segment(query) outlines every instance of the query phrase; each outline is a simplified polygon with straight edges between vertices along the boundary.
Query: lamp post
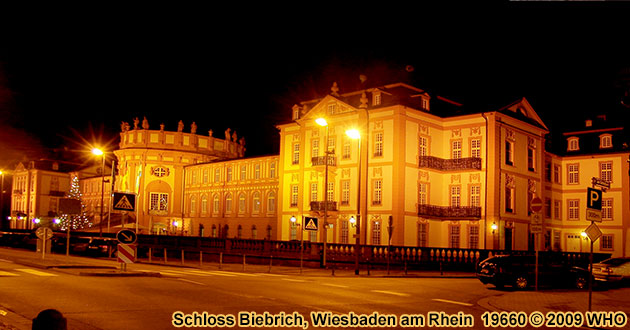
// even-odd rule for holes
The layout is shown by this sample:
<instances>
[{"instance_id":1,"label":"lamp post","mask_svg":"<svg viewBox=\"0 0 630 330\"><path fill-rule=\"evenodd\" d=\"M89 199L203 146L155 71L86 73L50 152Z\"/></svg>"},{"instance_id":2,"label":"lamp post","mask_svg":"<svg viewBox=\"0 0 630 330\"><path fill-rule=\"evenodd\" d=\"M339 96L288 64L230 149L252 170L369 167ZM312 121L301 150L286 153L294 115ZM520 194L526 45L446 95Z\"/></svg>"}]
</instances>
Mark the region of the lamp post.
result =
<instances>
[{"instance_id":1,"label":"lamp post","mask_svg":"<svg viewBox=\"0 0 630 330\"><path fill-rule=\"evenodd\" d=\"M104 176L105 158L105 154L101 149L95 148L91 151L94 155L101 156L102 161L101 174L101 198L100 209L99 230L99 237L102 237L102 224L103 220L104 194Z\"/></svg>"},{"instance_id":2,"label":"lamp post","mask_svg":"<svg viewBox=\"0 0 630 330\"><path fill-rule=\"evenodd\" d=\"M327 121L323 118L319 118L315 120L318 125L326 127L325 154L325 170L324 193L324 211L323 234L323 257L322 261L324 267L326 266L327 238L327 228L328 224L327 220L328 214L328 176L329 154L329 127Z\"/></svg>"},{"instance_id":3,"label":"lamp post","mask_svg":"<svg viewBox=\"0 0 630 330\"><path fill-rule=\"evenodd\" d=\"M5 221L4 214L4 180L5 174L4 172L0 170L1 180L0 200L0 228L2 228L2 226L1 224Z\"/></svg>"},{"instance_id":4,"label":"lamp post","mask_svg":"<svg viewBox=\"0 0 630 330\"><path fill-rule=\"evenodd\" d=\"M357 176L358 180L357 197L357 211L356 228L355 251L356 256L355 261L355 275L359 275L360 243L360 229L361 225L360 216L360 210L361 188L361 137L360 132L356 129L351 129L346 131L347 136L353 139L358 140L358 169Z\"/></svg>"},{"instance_id":5,"label":"lamp post","mask_svg":"<svg viewBox=\"0 0 630 330\"><path fill-rule=\"evenodd\" d=\"M303 248L304 250L303 243L303 230L304 230L300 223L296 223L297 221L296 217L294 216L293 215L290 219L291 222L301 229L300 232L301 241L300 246L300 274L302 274L303 270Z\"/></svg>"}]
</instances>

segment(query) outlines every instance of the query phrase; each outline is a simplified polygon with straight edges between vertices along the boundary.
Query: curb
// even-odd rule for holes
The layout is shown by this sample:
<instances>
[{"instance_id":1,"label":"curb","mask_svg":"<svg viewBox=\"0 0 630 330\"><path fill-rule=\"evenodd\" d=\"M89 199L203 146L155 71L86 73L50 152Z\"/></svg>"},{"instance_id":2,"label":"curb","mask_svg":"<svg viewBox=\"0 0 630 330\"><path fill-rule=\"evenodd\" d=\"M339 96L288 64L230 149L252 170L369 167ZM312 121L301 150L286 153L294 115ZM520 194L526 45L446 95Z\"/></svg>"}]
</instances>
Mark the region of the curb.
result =
<instances>
[{"instance_id":1,"label":"curb","mask_svg":"<svg viewBox=\"0 0 630 330\"><path fill-rule=\"evenodd\" d=\"M100 272L80 272L78 276L84 276L107 277L164 277L158 272L129 272L125 273L119 272L112 272L108 273Z\"/></svg>"}]
</instances>

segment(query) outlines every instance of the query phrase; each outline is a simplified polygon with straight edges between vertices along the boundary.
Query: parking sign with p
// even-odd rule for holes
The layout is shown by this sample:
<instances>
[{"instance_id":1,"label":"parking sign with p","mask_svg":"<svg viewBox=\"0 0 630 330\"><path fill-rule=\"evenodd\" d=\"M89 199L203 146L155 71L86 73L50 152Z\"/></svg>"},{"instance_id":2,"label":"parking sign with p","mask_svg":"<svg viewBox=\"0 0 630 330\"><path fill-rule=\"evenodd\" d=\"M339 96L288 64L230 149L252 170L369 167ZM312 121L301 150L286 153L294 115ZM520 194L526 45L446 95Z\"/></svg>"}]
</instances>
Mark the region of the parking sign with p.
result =
<instances>
[{"instance_id":1,"label":"parking sign with p","mask_svg":"<svg viewBox=\"0 0 630 330\"><path fill-rule=\"evenodd\" d=\"M601 210L602 206L602 192L603 191L592 188L587 188L587 208L597 210Z\"/></svg>"}]
</instances>

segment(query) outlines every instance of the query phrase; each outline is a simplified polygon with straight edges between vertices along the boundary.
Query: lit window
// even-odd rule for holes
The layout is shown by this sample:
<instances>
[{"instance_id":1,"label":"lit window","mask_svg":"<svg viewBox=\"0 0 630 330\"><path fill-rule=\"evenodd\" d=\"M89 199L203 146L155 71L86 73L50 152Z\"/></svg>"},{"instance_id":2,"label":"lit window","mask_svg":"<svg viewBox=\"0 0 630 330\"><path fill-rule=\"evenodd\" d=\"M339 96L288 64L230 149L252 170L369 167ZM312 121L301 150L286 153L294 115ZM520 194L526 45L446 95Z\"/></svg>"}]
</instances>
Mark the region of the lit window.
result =
<instances>
[{"instance_id":1,"label":"lit window","mask_svg":"<svg viewBox=\"0 0 630 330\"><path fill-rule=\"evenodd\" d=\"M602 220L612 220L613 218L613 200L611 199L603 199L602 202L602 207L601 212L602 216Z\"/></svg>"},{"instance_id":2,"label":"lit window","mask_svg":"<svg viewBox=\"0 0 630 330\"><path fill-rule=\"evenodd\" d=\"M513 165L513 143L509 141L506 141L505 144L505 163L508 165Z\"/></svg>"},{"instance_id":3,"label":"lit window","mask_svg":"<svg viewBox=\"0 0 630 330\"><path fill-rule=\"evenodd\" d=\"M451 200L450 206L453 207L460 207L461 203L461 187L459 186L451 186L450 193L451 191L450 202Z\"/></svg>"},{"instance_id":4,"label":"lit window","mask_svg":"<svg viewBox=\"0 0 630 330\"><path fill-rule=\"evenodd\" d=\"M227 182L231 182L232 180L232 166L228 166L230 167L227 167L226 180Z\"/></svg>"},{"instance_id":5,"label":"lit window","mask_svg":"<svg viewBox=\"0 0 630 330\"><path fill-rule=\"evenodd\" d=\"M343 140L342 158L345 159L350 159L351 157L351 139L346 137Z\"/></svg>"},{"instance_id":6,"label":"lit window","mask_svg":"<svg viewBox=\"0 0 630 330\"><path fill-rule=\"evenodd\" d=\"M167 211L168 209L168 194L162 193L151 193L150 196L150 209L152 210L163 211Z\"/></svg>"},{"instance_id":7,"label":"lit window","mask_svg":"<svg viewBox=\"0 0 630 330\"><path fill-rule=\"evenodd\" d=\"M428 199L427 184L425 183L419 183L418 188L418 204L420 205L424 205L428 204Z\"/></svg>"},{"instance_id":8,"label":"lit window","mask_svg":"<svg viewBox=\"0 0 630 330\"><path fill-rule=\"evenodd\" d=\"M425 137L420 136L419 139L419 155L420 157L429 155L428 154L428 139Z\"/></svg>"},{"instance_id":9,"label":"lit window","mask_svg":"<svg viewBox=\"0 0 630 330\"><path fill-rule=\"evenodd\" d=\"M568 151L575 151L579 150L579 138L575 137L571 137L573 138L568 138Z\"/></svg>"},{"instance_id":10,"label":"lit window","mask_svg":"<svg viewBox=\"0 0 630 330\"><path fill-rule=\"evenodd\" d=\"M213 199L213 212L214 214L218 214L220 206L220 200L218 195L215 195Z\"/></svg>"},{"instance_id":11,"label":"lit window","mask_svg":"<svg viewBox=\"0 0 630 330\"><path fill-rule=\"evenodd\" d=\"M328 182L327 197L327 201L333 201L334 199L334 182Z\"/></svg>"},{"instance_id":12,"label":"lit window","mask_svg":"<svg viewBox=\"0 0 630 330\"><path fill-rule=\"evenodd\" d=\"M216 183L220 182L220 168L216 168L218 169L215 169L215 175L214 182Z\"/></svg>"},{"instance_id":13,"label":"lit window","mask_svg":"<svg viewBox=\"0 0 630 330\"><path fill-rule=\"evenodd\" d=\"M600 148L612 148L612 136L609 134L605 134L600 136Z\"/></svg>"},{"instance_id":14,"label":"lit window","mask_svg":"<svg viewBox=\"0 0 630 330\"><path fill-rule=\"evenodd\" d=\"M190 200L190 213L194 214L195 212L196 214L196 196L192 196Z\"/></svg>"},{"instance_id":15,"label":"lit window","mask_svg":"<svg viewBox=\"0 0 630 330\"><path fill-rule=\"evenodd\" d=\"M471 157L476 158L481 158L481 139L479 139L475 138L477 139L473 139L470 141L471 145Z\"/></svg>"},{"instance_id":16,"label":"lit window","mask_svg":"<svg viewBox=\"0 0 630 330\"><path fill-rule=\"evenodd\" d=\"M291 207L297 207L298 203L298 186L296 185L292 185L291 188Z\"/></svg>"},{"instance_id":17,"label":"lit window","mask_svg":"<svg viewBox=\"0 0 630 330\"><path fill-rule=\"evenodd\" d=\"M452 159L458 159L462 158L462 144L461 140L454 140L456 141L452 141Z\"/></svg>"},{"instance_id":18,"label":"lit window","mask_svg":"<svg viewBox=\"0 0 630 330\"><path fill-rule=\"evenodd\" d=\"M568 200L568 220L579 220L579 200Z\"/></svg>"},{"instance_id":19,"label":"lit window","mask_svg":"<svg viewBox=\"0 0 630 330\"><path fill-rule=\"evenodd\" d=\"M299 157L300 147L299 143L295 143L293 146L292 164L299 164Z\"/></svg>"},{"instance_id":20,"label":"lit window","mask_svg":"<svg viewBox=\"0 0 630 330\"><path fill-rule=\"evenodd\" d=\"M339 223L341 224L340 243L343 244L348 244L348 221L344 220L343 220Z\"/></svg>"},{"instance_id":21,"label":"lit window","mask_svg":"<svg viewBox=\"0 0 630 330\"><path fill-rule=\"evenodd\" d=\"M373 97L373 105L380 105L381 103L381 93L379 92L374 92Z\"/></svg>"},{"instance_id":22,"label":"lit window","mask_svg":"<svg viewBox=\"0 0 630 330\"><path fill-rule=\"evenodd\" d=\"M246 199L245 194L241 193L239 196L239 213L245 213L246 209Z\"/></svg>"},{"instance_id":23,"label":"lit window","mask_svg":"<svg viewBox=\"0 0 630 330\"><path fill-rule=\"evenodd\" d=\"M544 213L546 218L551 218L552 213L551 204L551 199L549 198L545 198L544 207Z\"/></svg>"},{"instance_id":24,"label":"lit window","mask_svg":"<svg viewBox=\"0 0 630 330\"><path fill-rule=\"evenodd\" d=\"M374 156L383 156L383 133L381 132L377 132L379 133L375 133L375 139L374 152Z\"/></svg>"},{"instance_id":25,"label":"lit window","mask_svg":"<svg viewBox=\"0 0 630 330\"><path fill-rule=\"evenodd\" d=\"M261 166L260 164L256 164L255 167L254 179L260 179L261 170Z\"/></svg>"},{"instance_id":26,"label":"lit window","mask_svg":"<svg viewBox=\"0 0 630 330\"><path fill-rule=\"evenodd\" d=\"M312 202L317 201L318 193L317 189L318 184L316 183L311 183L311 188L310 201Z\"/></svg>"},{"instance_id":27,"label":"lit window","mask_svg":"<svg viewBox=\"0 0 630 330\"><path fill-rule=\"evenodd\" d=\"M612 162L602 162L604 163L600 163L600 179L604 181L611 182L612 180Z\"/></svg>"},{"instance_id":28,"label":"lit window","mask_svg":"<svg viewBox=\"0 0 630 330\"><path fill-rule=\"evenodd\" d=\"M208 200L207 195L203 194L201 198L201 212L205 214L208 210L207 211L208 205Z\"/></svg>"},{"instance_id":29,"label":"lit window","mask_svg":"<svg viewBox=\"0 0 630 330\"><path fill-rule=\"evenodd\" d=\"M536 153L535 149L531 148L528 148L527 154L527 158L528 170L533 172L535 171L536 159Z\"/></svg>"},{"instance_id":30,"label":"lit window","mask_svg":"<svg viewBox=\"0 0 630 330\"><path fill-rule=\"evenodd\" d=\"M375 205L381 205L382 201L382 180L374 180L373 185L373 200L372 204Z\"/></svg>"},{"instance_id":31,"label":"lit window","mask_svg":"<svg viewBox=\"0 0 630 330\"><path fill-rule=\"evenodd\" d=\"M275 194L274 192L270 192L268 196L267 208L267 212L271 213L275 212L276 206L276 199Z\"/></svg>"},{"instance_id":32,"label":"lit window","mask_svg":"<svg viewBox=\"0 0 630 330\"><path fill-rule=\"evenodd\" d=\"M561 206L561 201L559 200L554 200L554 219L559 220L560 220L561 214L560 216Z\"/></svg>"},{"instance_id":33,"label":"lit window","mask_svg":"<svg viewBox=\"0 0 630 330\"><path fill-rule=\"evenodd\" d=\"M318 157L319 153L319 140L312 140L312 156L313 158Z\"/></svg>"},{"instance_id":34,"label":"lit window","mask_svg":"<svg viewBox=\"0 0 630 330\"><path fill-rule=\"evenodd\" d=\"M349 205L350 193L350 181L348 180L343 180L345 181L341 181L342 190L341 201L341 205Z\"/></svg>"},{"instance_id":35,"label":"lit window","mask_svg":"<svg viewBox=\"0 0 630 330\"><path fill-rule=\"evenodd\" d=\"M246 180L247 168L247 166L246 165L242 165L240 171L240 180Z\"/></svg>"},{"instance_id":36,"label":"lit window","mask_svg":"<svg viewBox=\"0 0 630 330\"><path fill-rule=\"evenodd\" d=\"M449 248L460 248L460 226L458 225L453 225L449 226Z\"/></svg>"},{"instance_id":37,"label":"lit window","mask_svg":"<svg viewBox=\"0 0 630 330\"><path fill-rule=\"evenodd\" d=\"M252 239L257 239L257 227L254 225L252 225Z\"/></svg>"},{"instance_id":38,"label":"lit window","mask_svg":"<svg viewBox=\"0 0 630 330\"><path fill-rule=\"evenodd\" d=\"M479 245L479 226L474 225L476 226L470 226L468 227L469 231L469 248L472 249L478 249Z\"/></svg>"},{"instance_id":39,"label":"lit window","mask_svg":"<svg viewBox=\"0 0 630 330\"><path fill-rule=\"evenodd\" d=\"M579 182L579 165L577 164L568 164L567 166L568 180L568 184L578 184Z\"/></svg>"},{"instance_id":40,"label":"lit window","mask_svg":"<svg viewBox=\"0 0 630 330\"><path fill-rule=\"evenodd\" d=\"M206 184L208 183L209 177L208 169L204 169L203 172L203 183Z\"/></svg>"},{"instance_id":41,"label":"lit window","mask_svg":"<svg viewBox=\"0 0 630 330\"><path fill-rule=\"evenodd\" d=\"M228 193L226 197L225 207L226 209L226 213L231 213L232 209L232 194L230 193Z\"/></svg>"},{"instance_id":42,"label":"lit window","mask_svg":"<svg viewBox=\"0 0 630 330\"><path fill-rule=\"evenodd\" d=\"M291 222L290 229L290 240L297 240L297 223L295 222Z\"/></svg>"},{"instance_id":43,"label":"lit window","mask_svg":"<svg viewBox=\"0 0 630 330\"><path fill-rule=\"evenodd\" d=\"M252 197L253 204L252 206L252 210L254 213L258 213L260 210L260 193L255 191Z\"/></svg>"},{"instance_id":44,"label":"lit window","mask_svg":"<svg viewBox=\"0 0 630 330\"><path fill-rule=\"evenodd\" d=\"M379 221L376 221L372 223L372 244L375 245L380 245L381 243L381 225Z\"/></svg>"},{"instance_id":45,"label":"lit window","mask_svg":"<svg viewBox=\"0 0 630 330\"><path fill-rule=\"evenodd\" d=\"M470 187L470 206L475 207L480 207L480 205L481 187L478 185L474 185Z\"/></svg>"},{"instance_id":46,"label":"lit window","mask_svg":"<svg viewBox=\"0 0 630 330\"><path fill-rule=\"evenodd\" d=\"M269 177L271 178L275 178L276 174L276 164L277 163L273 162L271 163L270 164L270 173Z\"/></svg>"},{"instance_id":47,"label":"lit window","mask_svg":"<svg viewBox=\"0 0 630 330\"><path fill-rule=\"evenodd\" d=\"M611 234L605 234L601 236L600 250L612 250L614 249L613 240L613 235Z\"/></svg>"},{"instance_id":48,"label":"lit window","mask_svg":"<svg viewBox=\"0 0 630 330\"><path fill-rule=\"evenodd\" d=\"M559 165L555 165L553 166L554 170L553 175L554 183L560 184L562 182L560 181L561 175L561 166Z\"/></svg>"},{"instance_id":49,"label":"lit window","mask_svg":"<svg viewBox=\"0 0 630 330\"><path fill-rule=\"evenodd\" d=\"M509 213L513 213L514 211L514 197L515 199L514 193L514 189L509 187L506 188L505 199L505 211Z\"/></svg>"},{"instance_id":50,"label":"lit window","mask_svg":"<svg viewBox=\"0 0 630 330\"><path fill-rule=\"evenodd\" d=\"M418 223L418 228L417 241L418 247L426 247L427 245L428 231L428 224L426 223Z\"/></svg>"}]
</instances>

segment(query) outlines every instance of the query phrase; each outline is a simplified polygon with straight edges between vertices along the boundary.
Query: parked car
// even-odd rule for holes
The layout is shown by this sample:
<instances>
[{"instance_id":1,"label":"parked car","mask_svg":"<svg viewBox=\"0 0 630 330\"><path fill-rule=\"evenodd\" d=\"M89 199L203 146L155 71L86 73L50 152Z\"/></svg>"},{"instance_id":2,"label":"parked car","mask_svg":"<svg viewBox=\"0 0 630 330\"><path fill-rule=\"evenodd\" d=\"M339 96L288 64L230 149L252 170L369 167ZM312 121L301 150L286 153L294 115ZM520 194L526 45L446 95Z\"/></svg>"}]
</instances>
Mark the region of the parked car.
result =
<instances>
[{"instance_id":1,"label":"parked car","mask_svg":"<svg viewBox=\"0 0 630 330\"><path fill-rule=\"evenodd\" d=\"M593 275L595 280L605 282L613 282L630 281L630 258L610 258L602 261L598 263L593 264Z\"/></svg>"},{"instance_id":2,"label":"parked car","mask_svg":"<svg viewBox=\"0 0 630 330\"><path fill-rule=\"evenodd\" d=\"M476 274L478 279L484 284L492 284L499 288L506 286L510 286L521 290L535 285L535 273L536 263L535 256L531 255L497 255L484 260L478 265ZM590 275L587 269L568 265L560 260L539 257L538 276L539 286L554 287L571 287L580 289L584 289L588 287L588 279Z\"/></svg>"}]
</instances>

